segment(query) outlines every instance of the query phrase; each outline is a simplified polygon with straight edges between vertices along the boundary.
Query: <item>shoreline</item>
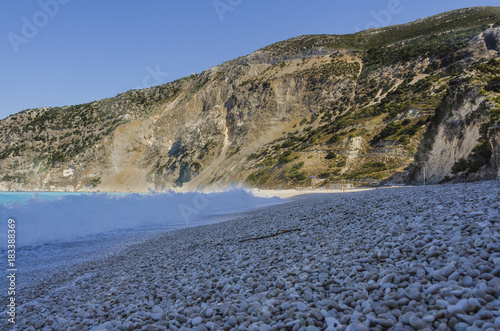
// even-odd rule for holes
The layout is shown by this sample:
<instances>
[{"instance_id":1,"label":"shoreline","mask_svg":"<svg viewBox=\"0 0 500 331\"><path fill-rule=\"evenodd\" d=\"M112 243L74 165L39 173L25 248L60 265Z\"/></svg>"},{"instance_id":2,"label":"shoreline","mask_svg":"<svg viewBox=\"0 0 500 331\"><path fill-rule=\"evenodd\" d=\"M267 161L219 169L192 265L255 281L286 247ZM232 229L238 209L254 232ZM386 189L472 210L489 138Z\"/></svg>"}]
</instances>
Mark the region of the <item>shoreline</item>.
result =
<instances>
[{"instance_id":1,"label":"shoreline","mask_svg":"<svg viewBox=\"0 0 500 331\"><path fill-rule=\"evenodd\" d=\"M405 187L403 186L371 187L366 187L350 188L345 191L341 191L340 189L325 189L321 188L315 189L290 189L276 190L253 188L240 186L234 187L228 186L228 187L211 190L185 190L174 188L167 191L142 190L136 191L111 190L103 191L99 190L95 191L79 190L81 191L57 190L52 191L42 190L24 191L20 190L12 191L5 190L7 191L0 190L0 194L5 193L24 193L28 194L47 193L90 194L121 194L125 195L132 194L148 194L187 193L213 193L222 192L234 189L238 189L250 192L255 192L262 195L258 196L273 196L280 197L280 194L289 197L304 194L327 193L339 193L356 192L376 189L378 188Z\"/></svg>"},{"instance_id":2,"label":"shoreline","mask_svg":"<svg viewBox=\"0 0 500 331\"><path fill-rule=\"evenodd\" d=\"M75 269L57 273L26 288L19 296L20 303L18 327L68 329L101 330L105 328L162 330L186 327L201 330L240 327L252 330L270 330L275 328L332 330L336 323L339 330L412 326L416 328L444 328L472 326L495 329L500 326L500 238L494 235L500 231L499 182L487 182L433 186L405 187L392 190L363 191L352 194L311 194L287 199L287 203L247 212L234 219L225 222L171 231L125 249L120 254L78 265Z\"/></svg>"},{"instance_id":3,"label":"shoreline","mask_svg":"<svg viewBox=\"0 0 500 331\"><path fill-rule=\"evenodd\" d=\"M333 194L350 193L359 192L370 191L383 188L389 188L402 187L400 186L395 186L391 187L363 187L346 189L345 191L338 189L307 189L297 190L293 189L275 190L253 189L251 191L255 196L264 197L278 197L284 199L295 197L303 195L318 194Z\"/></svg>"}]
</instances>

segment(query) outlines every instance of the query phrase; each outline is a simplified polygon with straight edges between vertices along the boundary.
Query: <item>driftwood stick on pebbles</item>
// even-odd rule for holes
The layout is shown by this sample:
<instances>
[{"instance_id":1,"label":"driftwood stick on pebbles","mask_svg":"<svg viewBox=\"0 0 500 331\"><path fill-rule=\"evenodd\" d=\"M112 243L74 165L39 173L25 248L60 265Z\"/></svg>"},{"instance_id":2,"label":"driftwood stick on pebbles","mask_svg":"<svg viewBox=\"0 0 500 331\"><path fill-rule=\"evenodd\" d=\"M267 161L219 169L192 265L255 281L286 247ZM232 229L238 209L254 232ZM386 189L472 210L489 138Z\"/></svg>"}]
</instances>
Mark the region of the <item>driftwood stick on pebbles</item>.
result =
<instances>
[{"instance_id":1,"label":"driftwood stick on pebbles","mask_svg":"<svg viewBox=\"0 0 500 331\"><path fill-rule=\"evenodd\" d=\"M292 232L295 231L301 231L301 229L299 228L294 228L296 229L279 230L275 233L274 234L257 237L248 238L240 240L240 242L244 242L254 240L258 240L273 237L286 233Z\"/></svg>"}]
</instances>

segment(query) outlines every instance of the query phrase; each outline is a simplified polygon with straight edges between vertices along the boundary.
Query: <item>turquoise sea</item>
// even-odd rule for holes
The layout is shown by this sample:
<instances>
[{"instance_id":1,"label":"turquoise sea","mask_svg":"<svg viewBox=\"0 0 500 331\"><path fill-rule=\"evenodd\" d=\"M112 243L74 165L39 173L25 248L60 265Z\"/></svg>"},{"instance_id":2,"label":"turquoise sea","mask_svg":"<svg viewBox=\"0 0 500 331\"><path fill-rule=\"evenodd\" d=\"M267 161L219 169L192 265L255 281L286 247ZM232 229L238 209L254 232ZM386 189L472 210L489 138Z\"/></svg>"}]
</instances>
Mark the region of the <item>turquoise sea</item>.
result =
<instances>
[{"instance_id":1,"label":"turquoise sea","mask_svg":"<svg viewBox=\"0 0 500 331\"><path fill-rule=\"evenodd\" d=\"M82 192L42 192L44 191L36 192L12 192L0 192L0 205L5 205L15 203L25 203L30 200L45 200L47 201L56 200L66 196L73 196L90 195L96 193ZM131 193L109 193L108 195L125 196Z\"/></svg>"}]
</instances>

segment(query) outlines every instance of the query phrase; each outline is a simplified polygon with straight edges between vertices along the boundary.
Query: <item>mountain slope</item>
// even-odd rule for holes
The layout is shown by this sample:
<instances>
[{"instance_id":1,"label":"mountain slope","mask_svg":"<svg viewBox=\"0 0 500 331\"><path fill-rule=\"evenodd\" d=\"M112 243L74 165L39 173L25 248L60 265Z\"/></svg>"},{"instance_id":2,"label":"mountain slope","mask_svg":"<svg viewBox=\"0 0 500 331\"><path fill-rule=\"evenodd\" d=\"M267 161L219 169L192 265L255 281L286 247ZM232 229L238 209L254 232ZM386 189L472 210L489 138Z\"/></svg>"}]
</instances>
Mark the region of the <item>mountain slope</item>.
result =
<instances>
[{"instance_id":1,"label":"mountain slope","mask_svg":"<svg viewBox=\"0 0 500 331\"><path fill-rule=\"evenodd\" d=\"M167 84L143 90L132 90L115 97L82 105L27 110L0 121L0 188L6 190L106 190L127 191L181 187L190 189L244 182L258 187L329 185L343 181L364 184L387 180L422 181L425 172L426 180L433 181L493 178L497 176L500 157L498 125L499 86L496 82L499 73L500 7L478 7L449 12L403 25L365 31L346 36L326 35L303 36L276 43L245 56Z\"/></svg>"}]
</instances>

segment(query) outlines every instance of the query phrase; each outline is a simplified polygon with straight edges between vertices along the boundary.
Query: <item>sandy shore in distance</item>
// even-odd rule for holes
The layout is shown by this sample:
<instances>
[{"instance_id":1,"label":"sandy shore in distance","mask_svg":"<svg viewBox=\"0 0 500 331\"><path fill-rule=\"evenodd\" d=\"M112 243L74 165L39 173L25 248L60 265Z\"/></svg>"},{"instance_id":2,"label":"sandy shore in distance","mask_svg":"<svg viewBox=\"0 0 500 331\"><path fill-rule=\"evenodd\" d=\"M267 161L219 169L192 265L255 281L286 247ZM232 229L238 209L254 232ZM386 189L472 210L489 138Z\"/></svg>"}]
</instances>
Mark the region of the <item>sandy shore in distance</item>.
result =
<instances>
[{"instance_id":1,"label":"sandy shore in distance","mask_svg":"<svg viewBox=\"0 0 500 331\"><path fill-rule=\"evenodd\" d=\"M230 330L234 329L263 330L446 330L499 329L500 323L500 181L482 183L394 188L337 194L312 194L293 199L287 203L247 213L227 222L172 231L126 248L111 257L83 263L47 274L21 289L17 295L18 304L16 328L20 330ZM0 329L9 329L4 317L0 322Z\"/></svg>"},{"instance_id":2,"label":"sandy shore in distance","mask_svg":"<svg viewBox=\"0 0 500 331\"><path fill-rule=\"evenodd\" d=\"M297 190L293 189L275 190L252 189L251 191L253 195L261 197L277 197L285 199L288 198L295 197L300 195L317 194L343 193L368 191L373 190L378 188L364 187L357 188L347 189L343 192L342 190L338 189L309 189Z\"/></svg>"}]
</instances>

